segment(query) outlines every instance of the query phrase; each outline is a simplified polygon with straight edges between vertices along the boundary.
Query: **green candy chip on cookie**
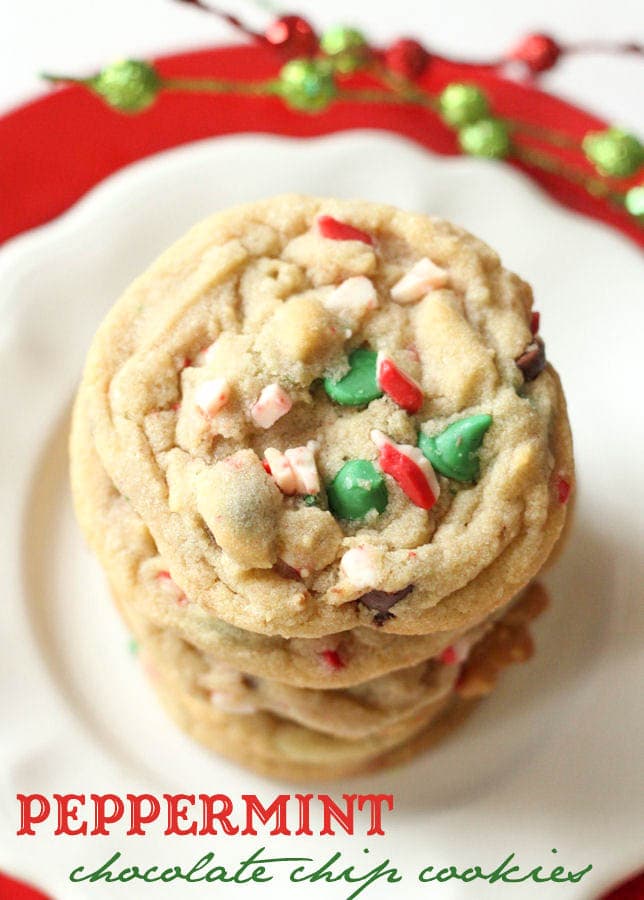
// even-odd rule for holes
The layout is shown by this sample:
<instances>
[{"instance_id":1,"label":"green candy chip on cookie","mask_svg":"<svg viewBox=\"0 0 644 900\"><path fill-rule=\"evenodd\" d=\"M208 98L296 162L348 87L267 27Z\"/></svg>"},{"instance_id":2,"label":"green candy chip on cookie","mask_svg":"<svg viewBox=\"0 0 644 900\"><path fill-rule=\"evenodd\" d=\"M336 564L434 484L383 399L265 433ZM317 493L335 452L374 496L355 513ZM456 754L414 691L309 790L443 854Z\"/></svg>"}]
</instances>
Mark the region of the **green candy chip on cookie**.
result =
<instances>
[{"instance_id":1,"label":"green candy chip on cookie","mask_svg":"<svg viewBox=\"0 0 644 900\"><path fill-rule=\"evenodd\" d=\"M387 505L388 495L383 474L377 470L371 461L358 459L346 462L329 485L327 491L330 510L337 517L343 519L362 519L373 509L382 514Z\"/></svg>"},{"instance_id":2,"label":"green candy chip on cookie","mask_svg":"<svg viewBox=\"0 0 644 900\"><path fill-rule=\"evenodd\" d=\"M478 451L485 435L492 422L492 416L485 414L468 417L454 422L438 435L431 437L421 432L418 439L418 445L424 455L431 463L433 468L445 476L461 482L475 482L478 478L480 469Z\"/></svg>"},{"instance_id":3,"label":"green candy chip on cookie","mask_svg":"<svg viewBox=\"0 0 644 900\"><path fill-rule=\"evenodd\" d=\"M344 406L354 406L367 405L370 401L382 397L383 393L378 384L376 374L376 368L377 352L360 348L353 351L349 356L350 370L345 376L336 381L329 378L324 378L324 388L329 397L335 402Z\"/></svg>"}]
</instances>

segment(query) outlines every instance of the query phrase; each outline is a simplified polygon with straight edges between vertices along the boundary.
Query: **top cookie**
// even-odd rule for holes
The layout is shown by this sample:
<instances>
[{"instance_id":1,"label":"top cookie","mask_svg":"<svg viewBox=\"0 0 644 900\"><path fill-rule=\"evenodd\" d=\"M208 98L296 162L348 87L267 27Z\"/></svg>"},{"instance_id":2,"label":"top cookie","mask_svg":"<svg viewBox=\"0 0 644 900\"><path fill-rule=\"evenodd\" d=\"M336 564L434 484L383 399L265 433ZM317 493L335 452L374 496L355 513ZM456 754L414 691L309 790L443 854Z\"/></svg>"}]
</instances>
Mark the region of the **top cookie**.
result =
<instances>
[{"instance_id":1,"label":"top cookie","mask_svg":"<svg viewBox=\"0 0 644 900\"><path fill-rule=\"evenodd\" d=\"M101 326L89 354L83 382L96 447L109 477L146 523L172 575L190 599L234 625L267 634L315 636L365 625L411 635L462 626L510 599L541 568L561 530L574 472L563 392L534 331L530 287L502 267L497 255L477 239L445 222L370 203L283 196L223 212L196 226L128 289Z\"/></svg>"}]
</instances>

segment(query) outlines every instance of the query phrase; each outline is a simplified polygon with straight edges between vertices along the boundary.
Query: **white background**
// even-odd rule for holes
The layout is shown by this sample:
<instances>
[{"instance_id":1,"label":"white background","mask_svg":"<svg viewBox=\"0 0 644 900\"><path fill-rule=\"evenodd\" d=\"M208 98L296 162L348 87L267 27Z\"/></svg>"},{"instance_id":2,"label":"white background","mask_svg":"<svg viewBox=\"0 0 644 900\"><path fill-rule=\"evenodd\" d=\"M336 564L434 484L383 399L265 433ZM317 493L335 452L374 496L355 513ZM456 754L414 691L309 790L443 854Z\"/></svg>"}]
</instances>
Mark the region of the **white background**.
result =
<instances>
[{"instance_id":1,"label":"white background","mask_svg":"<svg viewBox=\"0 0 644 900\"><path fill-rule=\"evenodd\" d=\"M143 56L240 39L237 33L216 19L175 0L0 0L0 112L43 90L36 73L46 70L88 74L105 62L126 55ZM338 23L354 24L366 31L375 43L385 44L397 36L408 34L420 37L439 52L458 57L486 59L496 57L529 30L546 30L563 41L604 40L644 40L644 14L640 0L491 0L352 0L296 0L279 5L280 11L299 11L320 29ZM569 98L612 121L640 132L644 131L644 62L641 57L618 58L594 55L568 59L541 80L545 89ZM250 0L217 0L222 5L259 29L271 16Z\"/></svg>"}]
</instances>

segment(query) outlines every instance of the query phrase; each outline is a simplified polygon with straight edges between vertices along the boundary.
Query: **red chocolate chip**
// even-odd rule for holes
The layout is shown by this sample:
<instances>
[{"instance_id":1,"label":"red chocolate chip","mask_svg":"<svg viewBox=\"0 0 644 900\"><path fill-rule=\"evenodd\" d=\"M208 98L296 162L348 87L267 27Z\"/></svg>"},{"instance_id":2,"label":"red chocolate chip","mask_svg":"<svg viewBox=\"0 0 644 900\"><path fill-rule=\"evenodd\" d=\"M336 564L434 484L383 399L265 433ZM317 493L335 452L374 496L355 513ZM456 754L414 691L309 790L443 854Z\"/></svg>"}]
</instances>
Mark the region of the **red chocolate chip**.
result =
<instances>
[{"instance_id":1,"label":"red chocolate chip","mask_svg":"<svg viewBox=\"0 0 644 900\"><path fill-rule=\"evenodd\" d=\"M337 651L330 649L326 649L319 654L329 668L335 671L345 668L345 664L342 660Z\"/></svg>"},{"instance_id":2,"label":"red chocolate chip","mask_svg":"<svg viewBox=\"0 0 644 900\"><path fill-rule=\"evenodd\" d=\"M557 476L556 483L557 496L559 503L564 504L568 501L571 491L571 486L569 482L561 476Z\"/></svg>"},{"instance_id":3,"label":"red chocolate chip","mask_svg":"<svg viewBox=\"0 0 644 900\"><path fill-rule=\"evenodd\" d=\"M430 485L426 475L417 463L409 457L402 453L392 444L387 443L380 449L378 461L382 471L394 478L404 492L415 505L423 509L429 510L435 505L437 498Z\"/></svg>"},{"instance_id":4,"label":"red chocolate chip","mask_svg":"<svg viewBox=\"0 0 644 900\"><path fill-rule=\"evenodd\" d=\"M545 345L542 339L537 336L534 340L519 357L515 360L516 364L522 372L526 382L534 380L543 370L546 364Z\"/></svg>"},{"instance_id":5,"label":"red chocolate chip","mask_svg":"<svg viewBox=\"0 0 644 900\"><path fill-rule=\"evenodd\" d=\"M320 215L317 220L318 229L321 236L329 239L343 241L350 240L359 241L373 246L373 240L370 235L350 225L340 221L328 215Z\"/></svg>"},{"instance_id":6,"label":"red chocolate chip","mask_svg":"<svg viewBox=\"0 0 644 900\"><path fill-rule=\"evenodd\" d=\"M398 368L392 359L383 355L378 358L377 378L380 388L386 393L400 406L411 414L417 413L423 404L423 393L417 383Z\"/></svg>"},{"instance_id":7,"label":"red chocolate chip","mask_svg":"<svg viewBox=\"0 0 644 900\"><path fill-rule=\"evenodd\" d=\"M367 608L376 612L373 622L377 625L381 625L388 619L394 617L390 610L394 605L408 595L413 589L414 585L409 585L404 588L395 592L388 592L375 589L370 591L359 597L357 602L361 603Z\"/></svg>"}]
</instances>

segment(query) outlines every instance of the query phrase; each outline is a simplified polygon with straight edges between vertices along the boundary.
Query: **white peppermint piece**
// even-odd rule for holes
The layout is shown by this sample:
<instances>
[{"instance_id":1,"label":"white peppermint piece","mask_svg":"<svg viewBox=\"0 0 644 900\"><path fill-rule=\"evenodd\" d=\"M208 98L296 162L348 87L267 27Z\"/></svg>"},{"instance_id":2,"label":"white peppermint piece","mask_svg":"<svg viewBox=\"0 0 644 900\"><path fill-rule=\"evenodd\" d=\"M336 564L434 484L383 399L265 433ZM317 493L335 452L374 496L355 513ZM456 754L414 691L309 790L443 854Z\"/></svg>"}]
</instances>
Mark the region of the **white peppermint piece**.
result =
<instances>
[{"instance_id":1,"label":"white peppermint piece","mask_svg":"<svg viewBox=\"0 0 644 900\"><path fill-rule=\"evenodd\" d=\"M210 363L217 343L215 342L199 351L194 358L193 363L194 366L204 366Z\"/></svg>"},{"instance_id":2,"label":"white peppermint piece","mask_svg":"<svg viewBox=\"0 0 644 900\"><path fill-rule=\"evenodd\" d=\"M274 448L268 447L264 452L264 456L270 468L272 477L280 490L287 495L295 494L297 491L297 484L296 477L290 462L285 454Z\"/></svg>"},{"instance_id":3,"label":"white peppermint piece","mask_svg":"<svg viewBox=\"0 0 644 900\"><path fill-rule=\"evenodd\" d=\"M287 449L285 455L290 464L296 480L296 492L303 494L317 494L320 490L320 483L314 454L315 442L310 442L305 446Z\"/></svg>"},{"instance_id":4,"label":"white peppermint piece","mask_svg":"<svg viewBox=\"0 0 644 900\"><path fill-rule=\"evenodd\" d=\"M270 428L276 421L289 412L292 407L292 401L288 393L277 384L273 383L263 388L258 399L251 408L251 416L255 424L264 429Z\"/></svg>"},{"instance_id":5,"label":"white peppermint piece","mask_svg":"<svg viewBox=\"0 0 644 900\"><path fill-rule=\"evenodd\" d=\"M223 378L215 378L202 382L196 389L194 397L196 406L202 414L208 417L212 417L224 407L228 401L230 396L230 386L227 380Z\"/></svg>"},{"instance_id":6,"label":"white peppermint piece","mask_svg":"<svg viewBox=\"0 0 644 900\"><path fill-rule=\"evenodd\" d=\"M361 320L369 310L377 308L378 304L378 299L376 291L371 280L363 276L355 276L345 280L323 301L326 309L343 319L352 322Z\"/></svg>"},{"instance_id":7,"label":"white peppermint piece","mask_svg":"<svg viewBox=\"0 0 644 900\"><path fill-rule=\"evenodd\" d=\"M455 658L457 663L461 663L467 660L468 657L472 648L472 641L465 638L460 638L454 642L451 646L454 652Z\"/></svg>"},{"instance_id":8,"label":"white peppermint piece","mask_svg":"<svg viewBox=\"0 0 644 900\"><path fill-rule=\"evenodd\" d=\"M371 546L363 545L351 549L345 552L340 562L340 568L347 579L357 588L372 588L377 587L379 579L379 563L381 559L381 553Z\"/></svg>"},{"instance_id":9,"label":"white peppermint piece","mask_svg":"<svg viewBox=\"0 0 644 900\"><path fill-rule=\"evenodd\" d=\"M425 256L420 260L392 287L391 292L392 299L401 304L413 303L421 299L425 294L434 289L444 287L447 283L449 277L446 270L438 266Z\"/></svg>"}]
</instances>

